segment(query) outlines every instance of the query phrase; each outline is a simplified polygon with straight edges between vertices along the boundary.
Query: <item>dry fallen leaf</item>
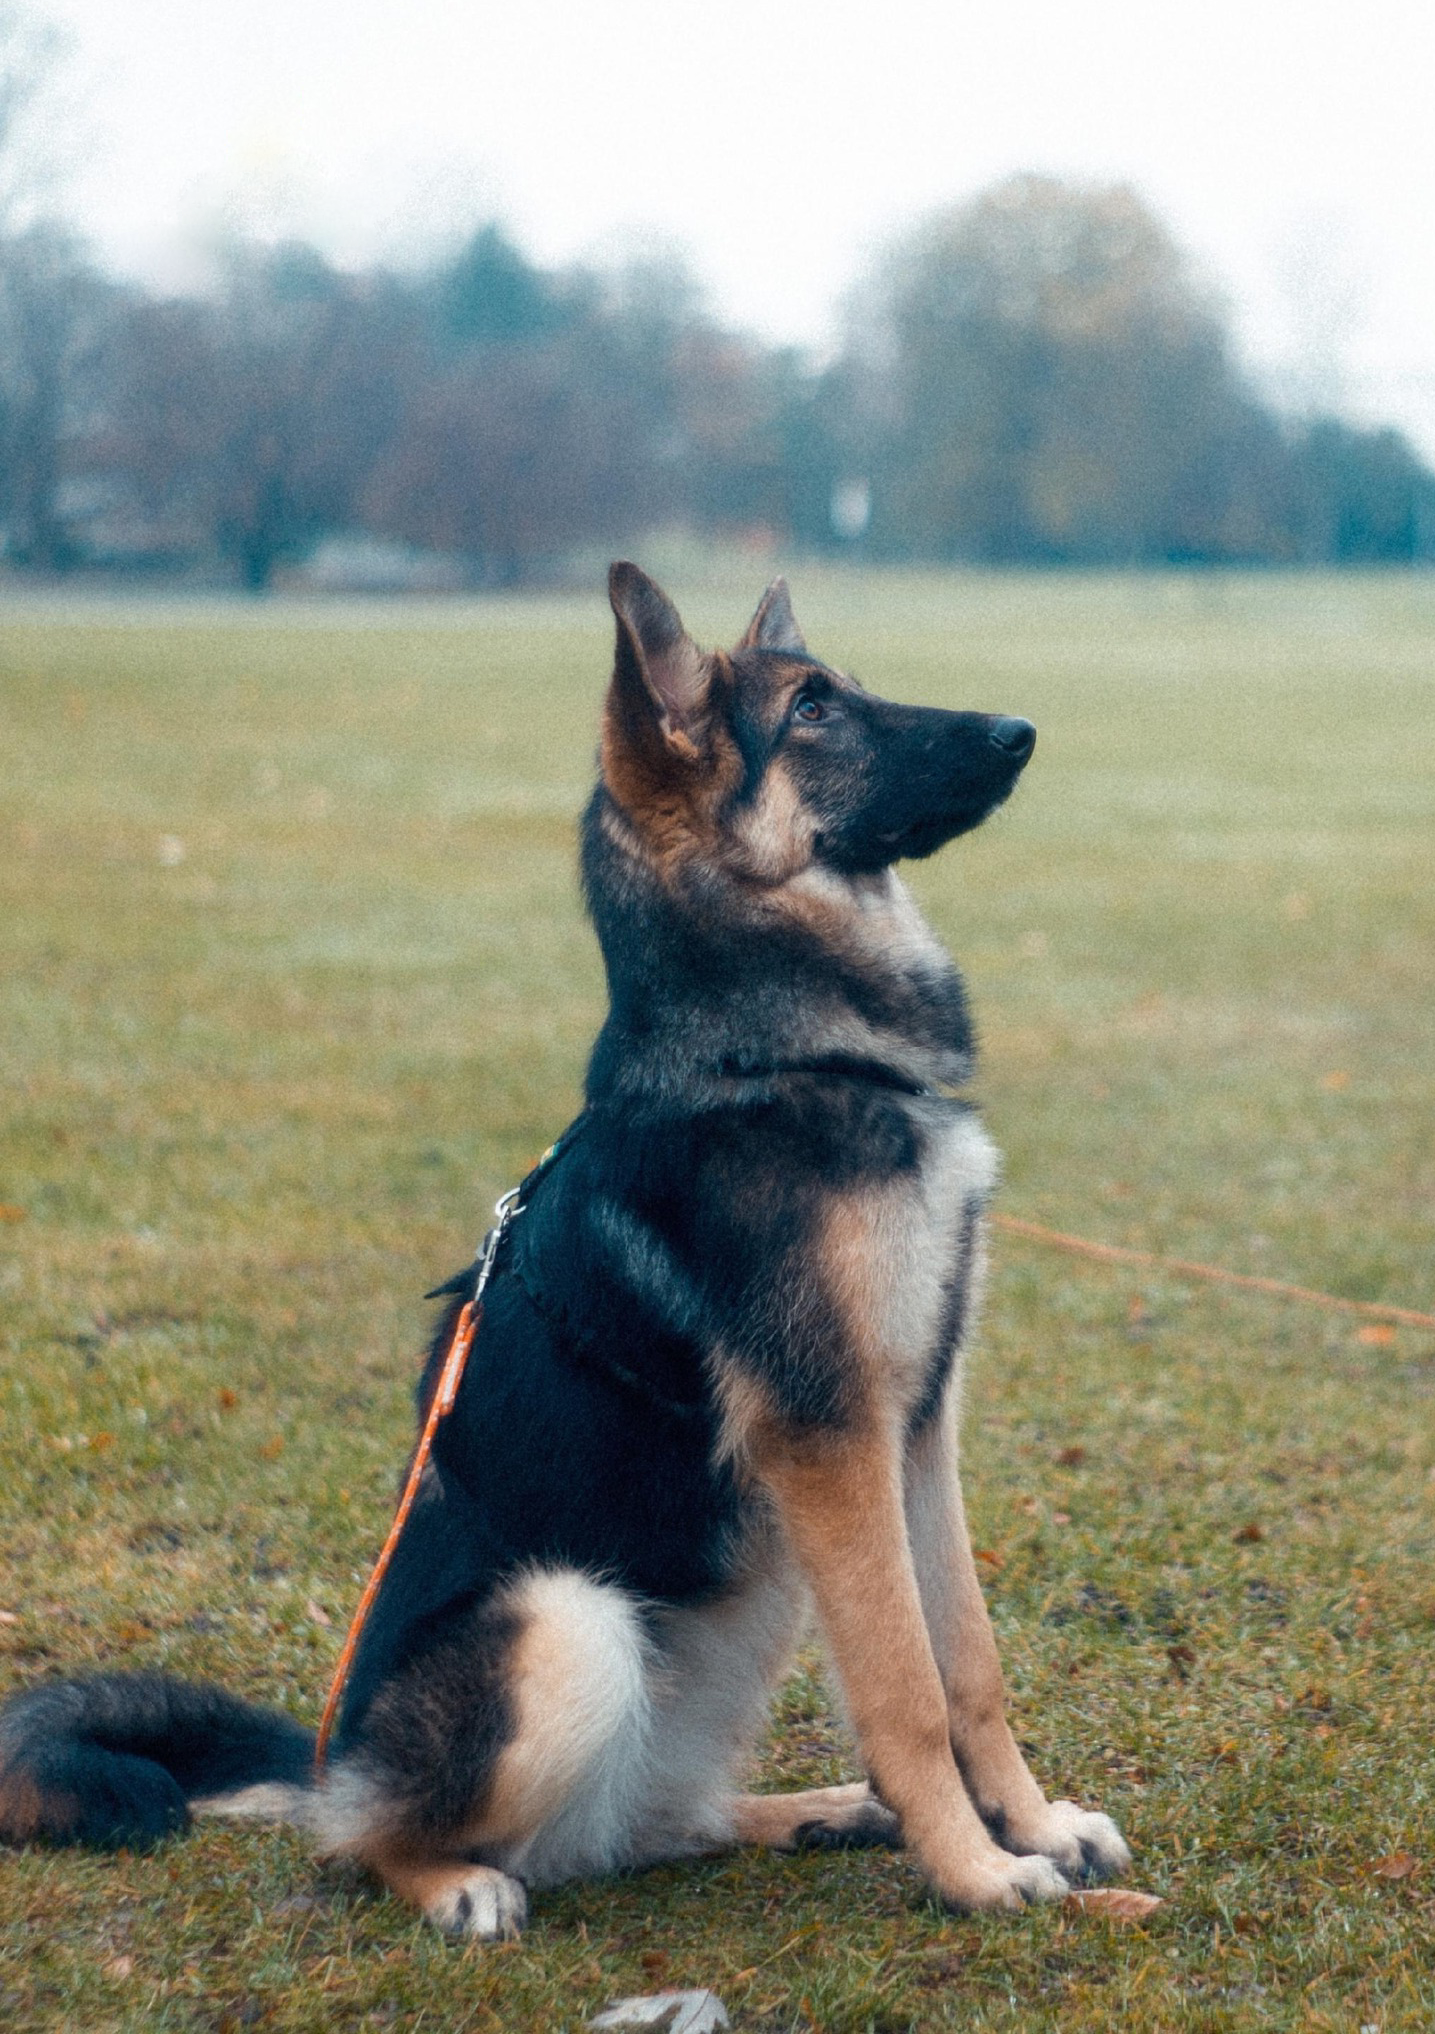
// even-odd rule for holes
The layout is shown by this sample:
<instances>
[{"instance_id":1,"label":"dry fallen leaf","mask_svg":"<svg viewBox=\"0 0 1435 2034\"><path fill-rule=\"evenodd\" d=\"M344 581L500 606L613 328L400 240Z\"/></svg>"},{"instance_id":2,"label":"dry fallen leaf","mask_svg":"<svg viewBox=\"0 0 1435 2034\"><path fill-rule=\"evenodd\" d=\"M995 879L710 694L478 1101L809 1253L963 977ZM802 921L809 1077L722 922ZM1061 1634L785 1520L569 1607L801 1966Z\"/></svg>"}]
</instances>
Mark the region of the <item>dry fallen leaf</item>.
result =
<instances>
[{"instance_id":1,"label":"dry fallen leaf","mask_svg":"<svg viewBox=\"0 0 1435 2034\"><path fill-rule=\"evenodd\" d=\"M311 1598L306 1601L305 1609L308 1616L315 1622L324 1627L331 1627L332 1619L317 1602Z\"/></svg>"},{"instance_id":2,"label":"dry fallen leaf","mask_svg":"<svg viewBox=\"0 0 1435 2034\"><path fill-rule=\"evenodd\" d=\"M10 1611L0 1611L0 1624L7 1625L13 1625L19 1623L20 1619L18 1614Z\"/></svg>"},{"instance_id":3,"label":"dry fallen leaf","mask_svg":"<svg viewBox=\"0 0 1435 2034\"><path fill-rule=\"evenodd\" d=\"M284 1444L282 1436L274 1436L262 1444L259 1450L260 1455L265 1459L272 1460L277 1458L282 1453Z\"/></svg>"},{"instance_id":4,"label":"dry fallen leaf","mask_svg":"<svg viewBox=\"0 0 1435 2034\"><path fill-rule=\"evenodd\" d=\"M1239 1544L1251 1544L1261 1542L1264 1538L1263 1528L1254 1520L1243 1525L1232 1535L1233 1541Z\"/></svg>"},{"instance_id":5,"label":"dry fallen leaf","mask_svg":"<svg viewBox=\"0 0 1435 2034\"><path fill-rule=\"evenodd\" d=\"M1347 1070L1337 1069L1326 1073L1322 1078L1321 1084L1324 1089L1331 1092L1339 1092L1350 1086L1351 1076Z\"/></svg>"},{"instance_id":6,"label":"dry fallen leaf","mask_svg":"<svg viewBox=\"0 0 1435 2034\"><path fill-rule=\"evenodd\" d=\"M1058 1451L1054 1458L1057 1465L1067 1467L1078 1466L1085 1462L1087 1452L1084 1446L1076 1443Z\"/></svg>"},{"instance_id":7,"label":"dry fallen leaf","mask_svg":"<svg viewBox=\"0 0 1435 2034\"><path fill-rule=\"evenodd\" d=\"M1387 1323L1376 1323L1363 1326L1357 1331L1357 1340L1362 1344L1369 1346L1388 1346L1394 1344L1397 1338L1395 1325Z\"/></svg>"},{"instance_id":8,"label":"dry fallen leaf","mask_svg":"<svg viewBox=\"0 0 1435 2034\"><path fill-rule=\"evenodd\" d=\"M221 1387L217 1393L217 1401L220 1408L226 1410L230 1410L237 1406L239 1401L237 1392L229 1387Z\"/></svg>"},{"instance_id":9,"label":"dry fallen leaf","mask_svg":"<svg viewBox=\"0 0 1435 2034\"><path fill-rule=\"evenodd\" d=\"M1123 1923L1141 1923L1164 1903L1161 1897L1128 1888L1103 1888L1070 1892L1064 1904Z\"/></svg>"},{"instance_id":10,"label":"dry fallen leaf","mask_svg":"<svg viewBox=\"0 0 1435 2034\"><path fill-rule=\"evenodd\" d=\"M974 1559L995 1570L999 1570L1004 1567L1004 1558L993 1549L979 1548L973 1550Z\"/></svg>"},{"instance_id":11,"label":"dry fallen leaf","mask_svg":"<svg viewBox=\"0 0 1435 2034\"><path fill-rule=\"evenodd\" d=\"M134 1957L127 1955L120 1955L109 1960L104 1966L104 1974L113 1979L125 1979L132 1975L134 1967Z\"/></svg>"},{"instance_id":12,"label":"dry fallen leaf","mask_svg":"<svg viewBox=\"0 0 1435 2034\"><path fill-rule=\"evenodd\" d=\"M1190 1670L1195 1664L1197 1659L1196 1652L1188 1643L1178 1642L1167 1647L1167 1655L1176 1678L1184 1683L1188 1678Z\"/></svg>"},{"instance_id":13,"label":"dry fallen leaf","mask_svg":"<svg viewBox=\"0 0 1435 2034\"><path fill-rule=\"evenodd\" d=\"M17 1223L27 1218L27 1210L19 1205L0 1203L0 1222Z\"/></svg>"},{"instance_id":14,"label":"dry fallen leaf","mask_svg":"<svg viewBox=\"0 0 1435 2034\"><path fill-rule=\"evenodd\" d=\"M1400 1880L1411 1876L1419 1867L1419 1860L1409 1853L1398 1852L1377 1861L1369 1867L1370 1875L1391 1880Z\"/></svg>"}]
</instances>

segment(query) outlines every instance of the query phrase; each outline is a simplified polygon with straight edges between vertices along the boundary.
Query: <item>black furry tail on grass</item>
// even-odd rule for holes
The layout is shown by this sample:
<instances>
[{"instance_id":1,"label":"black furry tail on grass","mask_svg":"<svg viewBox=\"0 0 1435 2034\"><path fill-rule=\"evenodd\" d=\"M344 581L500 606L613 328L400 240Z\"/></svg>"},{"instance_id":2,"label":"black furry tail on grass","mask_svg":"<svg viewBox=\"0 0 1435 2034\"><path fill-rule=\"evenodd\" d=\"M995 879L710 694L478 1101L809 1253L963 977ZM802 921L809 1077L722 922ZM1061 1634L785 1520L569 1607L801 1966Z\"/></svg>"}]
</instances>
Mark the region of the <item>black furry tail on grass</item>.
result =
<instances>
[{"instance_id":1,"label":"black furry tail on grass","mask_svg":"<svg viewBox=\"0 0 1435 2034\"><path fill-rule=\"evenodd\" d=\"M0 1842L23 1843L38 1839L103 1848L143 1848L190 1824L190 1801L270 1781L303 1787L311 1783L314 1735L281 1713L241 1701L213 1685L188 1683L162 1675L121 1673L39 1685L0 1706Z\"/></svg>"}]
</instances>

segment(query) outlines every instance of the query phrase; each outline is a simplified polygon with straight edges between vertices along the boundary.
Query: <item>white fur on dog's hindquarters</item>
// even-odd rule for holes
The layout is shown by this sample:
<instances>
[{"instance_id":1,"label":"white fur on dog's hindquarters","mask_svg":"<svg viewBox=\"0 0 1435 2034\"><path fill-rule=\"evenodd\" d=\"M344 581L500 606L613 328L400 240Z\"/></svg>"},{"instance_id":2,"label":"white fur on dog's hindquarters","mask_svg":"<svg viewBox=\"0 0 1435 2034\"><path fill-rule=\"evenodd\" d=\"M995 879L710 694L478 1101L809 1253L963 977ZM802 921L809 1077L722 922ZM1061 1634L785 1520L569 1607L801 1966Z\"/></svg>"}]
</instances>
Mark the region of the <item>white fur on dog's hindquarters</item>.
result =
<instances>
[{"instance_id":1,"label":"white fur on dog's hindquarters","mask_svg":"<svg viewBox=\"0 0 1435 2034\"><path fill-rule=\"evenodd\" d=\"M518 1939L526 1923L528 1910L527 1893L521 1882L490 1866L474 1866L465 1876L449 1885L425 1907L425 1917L442 1931L453 1938L487 1942Z\"/></svg>"}]
</instances>

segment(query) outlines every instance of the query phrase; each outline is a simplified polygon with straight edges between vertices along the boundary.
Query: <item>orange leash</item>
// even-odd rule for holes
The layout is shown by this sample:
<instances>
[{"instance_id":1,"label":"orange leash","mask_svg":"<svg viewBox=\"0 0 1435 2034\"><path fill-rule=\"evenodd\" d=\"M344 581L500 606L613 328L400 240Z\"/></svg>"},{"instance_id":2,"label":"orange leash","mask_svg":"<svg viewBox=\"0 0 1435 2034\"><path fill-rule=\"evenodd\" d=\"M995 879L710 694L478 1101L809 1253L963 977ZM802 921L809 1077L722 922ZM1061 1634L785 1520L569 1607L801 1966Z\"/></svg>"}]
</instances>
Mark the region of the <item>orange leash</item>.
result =
<instances>
[{"instance_id":1,"label":"orange leash","mask_svg":"<svg viewBox=\"0 0 1435 2034\"><path fill-rule=\"evenodd\" d=\"M385 1541L360 1598L334 1672L318 1732L314 1757L316 1776L324 1770L331 1734L354 1658L369 1615L405 1525L429 1460L437 1428L454 1404L483 1309L471 1300L461 1310L429 1407L400 1501Z\"/></svg>"},{"instance_id":2,"label":"orange leash","mask_svg":"<svg viewBox=\"0 0 1435 2034\"><path fill-rule=\"evenodd\" d=\"M999 1213L990 1217L995 1226L1009 1233L1099 1261L1155 1268L1178 1277L1225 1284L1409 1326L1435 1328L1435 1314L1383 1303L1363 1302L1263 1277L1236 1273L1219 1266L1164 1256L1133 1248L1094 1242L1050 1229L1023 1219Z\"/></svg>"},{"instance_id":3,"label":"orange leash","mask_svg":"<svg viewBox=\"0 0 1435 2034\"><path fill-rule=\"evenodd\" d=\"M495 1207L495 1219L477 1255L473 1292L459 1314L428 1409L400 1500L386 1539L359 1600L332 1679L316 1739L314 1767L316 1781L323 1775L331 1735L357 1649L374 1603L411 1510L430 1458L437 1429L454 1405L483 1312L482 1299L503 1240L513 1221L524 1211L526 1191L566 1145L573 1132L572 1127L546 1151L521 1185L504 1194Z\"/></svg>"},{"instance_id":4,"label":"orange leash","mask_svg":"<svg viewBox=\"0 0 1435 2034\"><path fill-rule=\"evenodd\" d=\"M437 1429L455 1403L483 1313L483 1297L503 1241L514 1220L525 1211L529 1189L568 1146L585 1121L586 1109L538 1160L519 1186L505 1193L494 1207L494 1221L476 1255L472 1292L459 1314L427 1412L399 1503L385 1541L363 1591L344 1642L329 1689L316 1740L314 1766L315 1781L322 1779L331 1736L357 1650L371 1611L408 1518L430 1459ZM425 1296L430 1298L458 1290L467 1282L466 1275Z\"/></svg>"}]
</instances>

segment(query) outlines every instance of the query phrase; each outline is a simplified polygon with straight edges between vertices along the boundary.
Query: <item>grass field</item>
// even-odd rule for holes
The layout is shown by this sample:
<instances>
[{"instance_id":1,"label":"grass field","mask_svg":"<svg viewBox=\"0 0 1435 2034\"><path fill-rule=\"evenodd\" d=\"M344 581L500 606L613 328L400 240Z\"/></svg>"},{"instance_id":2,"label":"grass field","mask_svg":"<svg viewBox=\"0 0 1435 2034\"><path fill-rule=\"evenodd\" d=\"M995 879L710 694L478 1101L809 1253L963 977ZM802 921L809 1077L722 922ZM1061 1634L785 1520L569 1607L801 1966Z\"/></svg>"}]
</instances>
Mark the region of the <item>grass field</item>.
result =
<instances>
[{"instance_id":1,"label":"grass field","mask_svg":"<svg viewBox=\"0 0 1435 2034\"><path fill-rule=\"evenodd\" d=\"M299 609L0 613L0 1687L103 1662L207 1674L313 1719L404 1457L424 1289L467 1259L493 1199L571 1115L602 986L573 880L573 822L588 780L609 629L594 597L372 615ZM1095 1266L1003 1235L969 1393L967 1487L1021 1735L1046 1783L1113 1811L1137 1848L1134 1882L1166 1901L1143 1927L1065 1909L983 1921L938 1912L901 1856L739 1857L541 1896L521 1945L456 1951L355 1875L313 1863L289 1834L204 1829L149 1856L0 1855L0 2025L7 2029L573 2029L614 1996L673 1984L712 1985L743 2028L850 2030L1380 2029L1435 2025L1435 1330L1376 1331L1319 1309ZM1016 802L981 834L913 872L916 891L967 970L986 1045L979 1090L1008 1163L1002 1206L1048 1225L1369 1299L1435 1309L1435 578L859 579L808 573L794 591L813 644L895 696L1030 714L1041 740ZM843 1776L850 1758L811 1669L789 1685L762 1769L765 1783ZM703 586L687 604L698 632L736 634L759 588Z\"/></svg>"}]
</instances>

